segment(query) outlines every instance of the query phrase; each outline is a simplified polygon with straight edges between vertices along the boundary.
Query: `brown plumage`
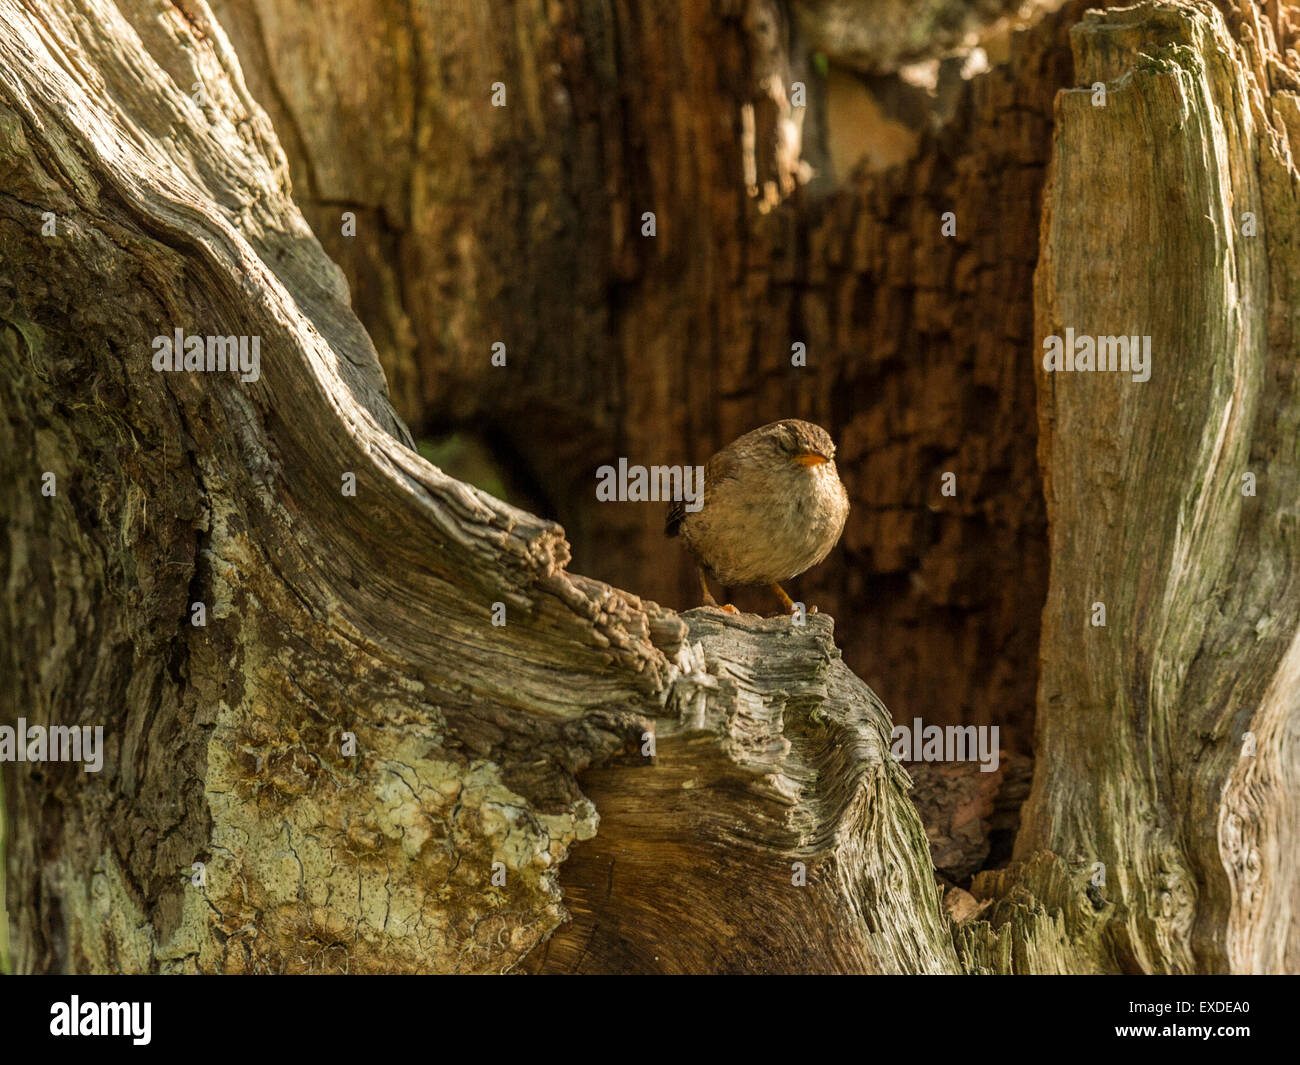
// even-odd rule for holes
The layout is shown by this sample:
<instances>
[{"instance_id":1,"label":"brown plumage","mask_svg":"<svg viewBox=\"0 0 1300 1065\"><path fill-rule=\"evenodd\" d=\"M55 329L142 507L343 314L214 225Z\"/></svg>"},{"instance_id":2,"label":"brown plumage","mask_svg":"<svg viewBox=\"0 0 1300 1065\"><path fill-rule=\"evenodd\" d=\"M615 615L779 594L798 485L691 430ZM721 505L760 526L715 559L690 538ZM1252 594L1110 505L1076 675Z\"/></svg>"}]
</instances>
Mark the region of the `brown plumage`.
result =
<instances>
[{"instance_id":1,"label":"brown plumage","mask_svg":"<svg viewBox=\"0 0 1300 1065\"><path fill-rule=\"evenodd\" d=\"M794 605L779 585L822 561L840 539L850 504L834 463L835 447L828 433L812 423L788 418L764 426L742 436L710 458L705 466L703 504L699 511L689 512L681 501L671 504L666 523L667 536L680 536L698 563L705 605L718 606L707 587L706 572L725 586L769 584L789 611Z\"/></svg>"}]
</instances>

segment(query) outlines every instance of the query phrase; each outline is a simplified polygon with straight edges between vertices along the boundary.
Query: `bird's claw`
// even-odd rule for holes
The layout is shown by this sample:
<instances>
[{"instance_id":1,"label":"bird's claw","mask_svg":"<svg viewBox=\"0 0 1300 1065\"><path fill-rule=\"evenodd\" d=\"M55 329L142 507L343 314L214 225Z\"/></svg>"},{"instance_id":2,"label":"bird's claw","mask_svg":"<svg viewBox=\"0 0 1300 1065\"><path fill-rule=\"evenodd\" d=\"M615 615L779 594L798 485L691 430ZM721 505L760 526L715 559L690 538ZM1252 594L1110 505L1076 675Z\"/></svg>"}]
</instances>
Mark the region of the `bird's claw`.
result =
<instances>
[{"instance_id":1,"label":"bird's claw","mask_svg":"<svg viewBox=\"0 0 1300 1065\"><path fill-rule=\"evenodd\" d=\"M769 618L775 618L788 617L792 619L797 619L800 615L800 607L796 604L789 609L779 611L766 615ZM805 616L819 613L816 606L805 607L803 612Z\"/></svg>"}]
</instances>

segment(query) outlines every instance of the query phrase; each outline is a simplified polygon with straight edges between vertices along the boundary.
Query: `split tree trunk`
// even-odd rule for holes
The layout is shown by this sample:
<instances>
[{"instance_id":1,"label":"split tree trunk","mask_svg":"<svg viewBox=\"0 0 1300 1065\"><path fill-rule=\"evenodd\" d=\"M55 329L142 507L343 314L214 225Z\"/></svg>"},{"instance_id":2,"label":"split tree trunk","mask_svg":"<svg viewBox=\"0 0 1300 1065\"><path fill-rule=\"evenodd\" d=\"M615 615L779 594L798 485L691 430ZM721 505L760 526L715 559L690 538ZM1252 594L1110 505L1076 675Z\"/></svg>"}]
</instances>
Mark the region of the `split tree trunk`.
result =
<instances>
[{"instance_id":1,"label":"split tree trunk","mask_svg":"<svg viewBox=\"0 0 1300 1065\"><path fill-rule=\"evenodd\" d=\"M1054 165L1046 198L1036 298L1038 336L1135 334L1152 338L1150 381L1115 373L1039 374L1040 450L1051 530L1052 576L1044 618L1037 775L1015 850L1023 867L984 878L982 891L1005 898L1019 885L1048 900L1053 880L1079 883L1090 865L1103 864L1106 886L1090 902L1064 907L1073 941L1050 962L1069 971L1094 964L1094 942L1114 965L1145 971L1300 971L1300 695L1300 316L1300 198L1292 142L1300 147L1299 79L1292 30L1276 30L1247 3L1227 21L1211 3L1190 5L1150 4L1086 17L1072 33L1079 84L1108 86L1103 108L1089 88L1059 95ZM1033 952L1060 930L1023 908L1012 922L1012 952ZM1096 602L1105 605L1105 627L1095 626Z\"/></svg>"},{"instance_id":2,"label":"split tree trunk","mask_svg":"<svg viewBox=\"0 0 1300 1065\"><path fill-rule=\"evenodd\" d=\"M98 775L68 764L5 766L15 968L81 971L506 971L519 965L562 921L558 872L575 842L597 835L619 845L617 869L592 850L602 892L567 886L579 919L602 916L601 938L558 938L540 965L575 969L956 971L958 965L903 772L888 756L887 713L838 659L830 619L741 623L678 615L568 571L562 530L451 480L417 456L388 402L375 353L347 305L344 285L289 199L283 158L267 121L247 93L223 33L200 5L62 3L43 9L0 2L3 303L4 462L6 474L5 723L104 724L108 752ZM260 336L261 378L154 371L151 340L173 333ZM649 877L659 891L657 917L631 917ZM193 604L205 604L207 626L191 624ZM55 474L56 495L42 496L43 472ZM55 236L41 235L46 211L58 220ZM592 802L576 777L592 768Z\"/></svg>"},{"instance_id":3,"label":"split tree trunk","mask_svg":"<svg viewBox=\"0 0 1300 1065\"><path fill-rule=\"evenodd\" d=\"M461 351L445 400L466 419L482 410L488 337L511 345L505 415L549 410L569 412L581 381L594 429L558 457L535 422L518 421L514 443L542 469L649 446L648 421L676 409L650 386L714 368L677 419L652 427L683 441L679 462L796 382L804 415L875 402L845 442L859 500L883 448L929 498L916 438L890 450L891 425L917 396L983 396L1002 410L999 447L983 449L965 516L1034 497L1032 401L1023 390L1047 333L1150 333L1156 359L1150 382L1038 372L1039 460L1051 527L1034 786L1012 866L975 877L980 916L949 927L903 772L887 757L888 714L839 659L825 615L806 626L674 612L570 572L562 530L452 481L414 454L339 276L290 200L285 159L219 28L202 4L0 3L0 351L6 547L4 721L105 723L110 751L100 775L64 765L4 767L15 966L22 970L871 971L1270 971L1296 968L1296 471L1292 256L1296 79L1289 27L1205 5L1159 4L1085 18L1064 49L1076 4L1013 42L1010 62L963 89L960 150L932 147L827 208L824 245L793 238L781 101L756 108L753 197L743 198L744 131L716 119L790 58L762 20L780 7L678 15L696 59L638 61L637 20L596 5L550 36L563 71L592 69L569 88L575 115L660 115L678 151L623 168L573 166L572 187L612 174L628 215L526 214L539 228L468 275L449 237L470 227L430 203L484 212L463 154L447 151L443 171L395 162L390 235L367 252L395 284L464 287L464 306L496 308L502 278L531 294L505 324L429 318L420 351ZM420 94L437 85L470 129L489 92L458 102L421 47L485 49L470 22L387 35L412 77L389 82L420 162L441 125ZM150 339L174 330L262 337L262 379L152 371ZM873 353L856 382L787 374L792 320ZM1006 608L1006 633L1021 631L1040 563L1026 550L992 565L957 532L941 572L992 570L982 615L1021 565L1030 586ZM649 250L630 239L637 205L699 201L692 215ZM513 122L544 126L552 68L521 61ZM537 298L546 264L598 282L556 311ZM646 364L645 376L586 377L601 336ZM563 216L597 229L597 272L569 266ZM719 293L754 274L767 274L752 300L777 311L738 319ZM981 691L1017 690L1033 667L982 664ZM1036 294L1030 288L1039 183L1051 148ZM660 320L685 272L704 298ZM960 241L940 242L936 215L956 201ZM275 117L292 144L336 135ZM851 563L876 549L870 524L847 542ZM658 109L677 77L696 89L686 104ZM705 360L682 354L691 332L713 338ZM550 346L576 316L571 361ZM926 720L971 718L935 699ZM917 636L889 630L890 662ZM1031 545L1034 514L1006 526ZM257 4L263 27L292 8ZM1260 219L1256 237L1239 232L1245 209ZM1107 627L1089 625L1094 601L1106 603ZM1241 473L1256 473L1258 495L1241 496ZM552 234L554 261L527 256ZM422 390L443 394L421 362Z\"/></svg>"}]
</instances>

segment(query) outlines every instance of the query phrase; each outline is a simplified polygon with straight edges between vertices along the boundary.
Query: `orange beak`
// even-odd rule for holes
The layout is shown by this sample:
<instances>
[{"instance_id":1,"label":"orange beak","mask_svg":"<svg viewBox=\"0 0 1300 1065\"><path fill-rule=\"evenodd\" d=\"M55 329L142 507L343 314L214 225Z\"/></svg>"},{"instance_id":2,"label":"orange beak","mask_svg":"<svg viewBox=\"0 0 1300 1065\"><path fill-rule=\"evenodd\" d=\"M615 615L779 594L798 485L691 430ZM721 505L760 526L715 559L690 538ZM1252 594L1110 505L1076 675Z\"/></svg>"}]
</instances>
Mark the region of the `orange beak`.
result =
<instances>
[{"instance_id":1,"label":"orange beak","mask_svg":"<svg viewBox=\"0 0 1300 1065\"><path fill-rule=\"evenodd\" d=\"M800 452L793 457L795 461L807 467L814 467L825 463L828 461L825 456L812 452Z\"/></svg>"}]
</instances>

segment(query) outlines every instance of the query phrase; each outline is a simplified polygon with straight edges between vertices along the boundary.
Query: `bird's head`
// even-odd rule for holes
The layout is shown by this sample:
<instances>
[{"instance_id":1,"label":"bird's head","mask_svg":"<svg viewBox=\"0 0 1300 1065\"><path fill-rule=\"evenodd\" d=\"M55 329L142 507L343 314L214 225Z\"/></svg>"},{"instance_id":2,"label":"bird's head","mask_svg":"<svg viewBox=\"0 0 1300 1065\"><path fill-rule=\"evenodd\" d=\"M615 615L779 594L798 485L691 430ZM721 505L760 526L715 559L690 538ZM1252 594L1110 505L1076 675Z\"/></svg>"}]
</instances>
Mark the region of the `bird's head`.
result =
<instances>
[{"instance_id":1,"label":"bird's head","mask_svg":"<svg viewBox=\"0 0 1300 1065\"><path fill-rule=\"evenodd\" d=\"M817 425L796 419L789 419L771 424L771 437L774 448L788 462L809 468L814 468L833 461L835 454L835 446L828 433Z\"/></svg>"}]
</instances>

